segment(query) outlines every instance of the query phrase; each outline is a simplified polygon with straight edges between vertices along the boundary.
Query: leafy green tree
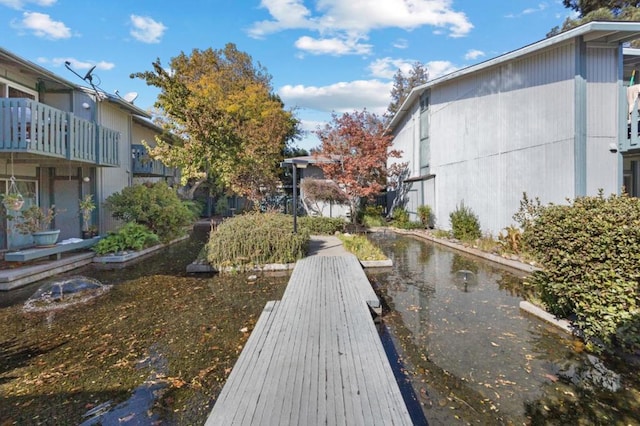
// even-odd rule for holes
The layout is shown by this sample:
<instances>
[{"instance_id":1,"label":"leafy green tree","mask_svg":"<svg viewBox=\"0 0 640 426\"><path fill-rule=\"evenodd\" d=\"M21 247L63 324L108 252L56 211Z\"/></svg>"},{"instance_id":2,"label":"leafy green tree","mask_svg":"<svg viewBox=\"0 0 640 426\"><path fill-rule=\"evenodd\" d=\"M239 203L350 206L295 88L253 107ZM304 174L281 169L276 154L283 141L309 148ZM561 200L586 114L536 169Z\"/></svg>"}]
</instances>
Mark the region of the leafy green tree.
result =
<instances>
[{"instance_id":1,"label":"leafy green tree","mask_svg":"<svg viewBox=\"0 0 640 426\"><path fill-rule=\"evenodd\" d=\"M390 120L397 112L410 93L412 89L425 83L428 81L428 69L424 67L424 65L419 62L415 62L407 76L399 69L398 69L393 78L394 81L391 93L391 101L385 114L385 119Z\"/></svg>"},{"instance_id":2,"label":"leafy green tree","mask_svg":"<svg viewBox=\"0 0 640 426\"><path fill-rule=\"evenodd\" d=\"M253 63L251 56L238 50L231 42L222 49L193 50L190 56L182 52L170 60L168 69L164 67L158 58L152 65L154 70L132 74L131 78L140 78L161 90L155 104L158 114L157 120L167 132L178 136L180 141L170 144L157 137L154 146L147 145L150 155L169 166L182 168L183 184L191 180L193 190L201 183L208 180L210 188L225 188L253 200L260 200L262 192L258 189L275 187L278 181L277 176L283 150L299 133L298 122L292 111L285 111L283 102L272 92L271 77L262 65Z\"/></svg>"},{"instance_id":3,"label":"leafy green tree","mask_svg":"<svg viewBox=\"0 0 640 426\"><path fill-rule=\"evenodd\" d=\"M625 8L632 7L637 7L640 5L640 1L602 0L563 0L562 4L566 7L578 12L579 16L583 17L599 9L608 9L616 16L622 13Z\"/></svg>"},{"instance_id":4,"label":"leafy green tree","mask_svg":"<svg viewBox=\"0 0 640 426\"><path fill-rule=\"evenodd\" d=\"M562 0L565 6L578 12L579 17L574 19L569 17L563 22L562 26L557 26L553 28L547 33L547 38L572 29L589 22L598 20L607 21L640 21L640 10L638 7L640 4L640 0L630 2L618 1L593 1L571 0ZM640 40L635 40L630 43L632 47L640 48Z\"/></svg>"}]
</instances>

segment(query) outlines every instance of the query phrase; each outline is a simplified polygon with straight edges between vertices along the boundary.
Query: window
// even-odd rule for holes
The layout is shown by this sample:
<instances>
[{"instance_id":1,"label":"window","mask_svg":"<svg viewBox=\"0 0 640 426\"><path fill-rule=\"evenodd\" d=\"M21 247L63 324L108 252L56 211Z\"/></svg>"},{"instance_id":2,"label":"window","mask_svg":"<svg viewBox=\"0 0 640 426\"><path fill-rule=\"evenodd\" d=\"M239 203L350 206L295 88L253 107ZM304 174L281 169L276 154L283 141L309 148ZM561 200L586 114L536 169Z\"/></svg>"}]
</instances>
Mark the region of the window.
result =
<instances>
[{"instance_id":1,"label":"window","mask_svg":"<svg viewBox=\"0 0 640 426\"><path fill-rule=\"evenodd\" d=\"M420 137L420 171L421 175L429 174L430 152L430 116L429 112L430 100L430 91L425 91L420 98L420 119L419 123L420 127L419 131Z\"/></svg>"},{"instance_id":2,"label":"window","mask_svg":"<svg viewBox=\"0 0 640 426\"><path fill-rule=\"evenodd\" d=\"M16 84L7 80L0 78L0 98L27 98L33 100L38 100L38 95L37 91Z\"/></svg>"}]
</instances>

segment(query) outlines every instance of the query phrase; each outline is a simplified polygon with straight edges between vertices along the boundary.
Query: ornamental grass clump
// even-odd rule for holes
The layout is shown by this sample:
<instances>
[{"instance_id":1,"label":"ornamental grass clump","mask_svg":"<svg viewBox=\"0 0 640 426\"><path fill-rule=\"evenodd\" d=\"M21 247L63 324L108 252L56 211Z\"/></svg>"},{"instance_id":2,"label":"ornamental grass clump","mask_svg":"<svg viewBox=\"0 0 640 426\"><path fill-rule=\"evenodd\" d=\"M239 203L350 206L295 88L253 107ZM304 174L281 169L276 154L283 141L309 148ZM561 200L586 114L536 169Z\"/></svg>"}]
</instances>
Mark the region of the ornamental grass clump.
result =
<instances>
[{"instance_id":1,"label":"ornamental grass clump","mask_svg":"<svg viewBox=\"0 0 640 426\"><path fill-rule=\"evenodd\" d=\"M525 225L522 238L523 248L536 257L545 270L531 276L530 281L538 287L541 298L551 312L561 317L572 318L575 325L582 331L591 349L595 351L611 351L619 349L630 352L640 351L640 237L640 199L614 195L606 198L601 193L596 197L579 197L567 205L552 205L537 208L535 216L531 217Z\"/></svg>"},{"instance_id":2,"label":"ornamental grass clump","mask_svg":"<svg viewBox=\"0 0 640 426\"><path fill-rule=\"evenodd\" d=\"M363 235L352 235L341 234L338 237L342 242L345 249L356 256L359 260L364 261L386 260L387 258L379 247L376 246Z\"/></svg>"},{"instance_id":3,"label":"ornamental grass clump","mask_svg":"<svg viewBox=\"0 0 640 426\"><path fill-rule=\"evenodd\" d=\"M275 263L292 263L303 257L310 238L309 230L299 226L297 234L292 234L293 226L292 217L274 212L261 213L253 212L227 219L211 233L207 247L207 260L211 266L221 271L229 269L249 270L256 266Z\"/></svg>"}]
</instances>

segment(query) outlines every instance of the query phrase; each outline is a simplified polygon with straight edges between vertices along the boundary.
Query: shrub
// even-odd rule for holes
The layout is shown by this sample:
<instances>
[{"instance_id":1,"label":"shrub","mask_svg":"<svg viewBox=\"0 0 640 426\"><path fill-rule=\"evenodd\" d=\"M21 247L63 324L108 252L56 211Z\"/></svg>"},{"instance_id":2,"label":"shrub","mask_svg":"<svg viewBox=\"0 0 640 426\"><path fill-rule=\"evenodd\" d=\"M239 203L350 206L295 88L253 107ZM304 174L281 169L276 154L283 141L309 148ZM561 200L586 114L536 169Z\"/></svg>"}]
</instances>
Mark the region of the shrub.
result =
<instances>
[{"instance_id":1,"label":"shrub","mask_svg":"<svg viewBox=\"0 0 640 426\"><path fill-rule=\"evenodd\" d=\"M256 265L260 265L272 263L291 263L303 257L310 237L309 230L304 227L299 227L297 234L292 234L292 216L271 212L264 213L252 212L227 219L212 232L207 247L207 259L209 264L220 270L229 267L244 269L249 269Z\"/></svg>"},{"instance_id":2,"label":"shrub","mask_svg":"<svg viewBox=\"0 0 640 426\"><path fill-rule=\"evenodd\" d=\"M146 226L134 222L130 222L115 232L110 232L107 236L96 243L92 248L97 254L102 255L112 253L117 253L129 250L138 251L159 243L159 239L157 235L150 231Z\"/></svg>"},{"instance_id":3,"label":"shrub","mask_svg":"<svg viewBox=\"0 0 640 426\"><path fill-rule=\"evenodd\" d=\"M461 203L450 215L450 222L451 224L453 237L462 241L472 241L481 237L481 232L479 222L477 217L470 208Z\"/></svg>"},{"instance_id":4,"label":"shrub","mask_svg":"<svg viewBox=\"0 0 640 426\"><path fill-rule=\"evenodd\" d=\"M338 232L342 232L346 224L345 220L341 218L318 217L310 216L303 216L298 218L298 227L307 229L310 235L332 235Z\"/></svg>"},{"instance_id":5,"label":"shrub","mask_svg":"<svg viewBox=\"0 0 640 426\"><path fill-rule=\"evenodd\" d=\"M498 242L501 248L504 252L518 254L521 252L522 242L522 231L518 227L514 226L509 226L504 229L504 235L501 231L498 236Z\"/></svg>"},{"instance_id":6,"label":"shrub","mask_svg":"<svg viewBox=\"0 0 640 426\"><path fill-rule=\"evenodd\" d=\"M385 226L386 224L385 220L382 214L383 210L382 206L366 206L362 211L362 215L361 222L364 226L371 227L376 227Z\"/></svg>"},{"instance_id":7,"label":"shrub","mask_svg":"<svg viewBox=\"0 0 640 426\"><path fill-rule=\"evenodd\" d=\"M192 223L196 217L188 204L180 200L176 192L164 182L136 185L125 188L119 193L115 193L107 198L105 204L111 211L114 218L128 222L133 221L146 226L162 240L166 242L183 234L184 227Z\"/></svg>"},{"instance_id":8,"label":"shrub","mask_svg":"<svg viewBox=\"0 0 640 426\"><path fill-rule=\"evenodd\" d=\"M391 223L392 221L393 226L403 229L407 227L410 221L409 218L409 214L404 207L398 207L393 210L391 217L392 217Z\"/></svg>"},{"instance_id":9,"label":"shrub","mask_svg":"<svg viewBox=\"0 0 640 426\"><path fill-rule=\"evenodd\" d=\"M393 210L392 217L392 224L398 228L403 229L419 229L424 228L423 223L416 221L411 221L409 218L409 214L405 208L397 208Z\"/></svg>"},{"instance_id":10,"label":"shrub","mask_svg":"<svg viewBox=\"0 0 640 426\"><path fill-rule=\"evenodd\" d=\"M433 225L433 213L431 207L427 205L419 205L417 211L418 216L420 221L425 228L431 228Z\"/></svg>"},{"instance_id":11,"label":"shrub","mask_svg":"<svg viewBox=\"0 0 640 426\"><path fill-rule=\"evenodd\" d=\"M544 267L544 271L533 275L529 281L538 286L542 299L552 313L564 317L575 316L574 324L582 331L589 342L601 343L603 348L610 350L619 345L630 352L640 350L640 271L638 267L640 259L640 199L613 195L606 199L601 192L599 196L577 198L567 206L552 205L542 208L540 213L523 232L523 245Z\"/></svg>"},{"instance_id":12,"label":"shrub","mask_svg":"<svg viewBox=\"0 0 640 426\"><path fill-rule=\"evenodd\" d=\"M360 260L383 260L387 259L382 250L371 242L363 235L346 235L342 234L338 236L347 251L354 254Z\"/></svg>"},{"instance_id":13,"label":"shrub","mask_svg":"<svg viewBox=\"0 0 640 426\"><path fill-rule=\"evenodd\" d=\"M215 212L217 215L224 216L227 212L229 208L228 201L226 196L220 196L217 200L215 206Z\"/></svg>"}]
</instances>

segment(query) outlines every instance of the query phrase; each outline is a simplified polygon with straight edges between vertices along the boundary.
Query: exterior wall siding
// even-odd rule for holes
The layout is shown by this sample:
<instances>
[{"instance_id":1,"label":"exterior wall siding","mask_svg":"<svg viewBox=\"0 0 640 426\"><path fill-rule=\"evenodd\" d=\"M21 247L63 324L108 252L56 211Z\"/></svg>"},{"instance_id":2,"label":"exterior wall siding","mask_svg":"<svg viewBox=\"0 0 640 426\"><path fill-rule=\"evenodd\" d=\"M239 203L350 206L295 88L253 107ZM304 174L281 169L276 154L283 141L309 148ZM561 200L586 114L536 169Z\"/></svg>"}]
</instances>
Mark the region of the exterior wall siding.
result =
<instances>
[{"instance_id":1,"label":"exterior wall siding","mask_svg":"<svg viewBox=\"0 0 640 426\"><path fill-rule=\"evenodd\" d=\"M433 193L436 227L449 229L449 214L463 202L478 215L482 229L495 234L513 222L512 217L518 208L524 191L531 197L539 197L543 203L561 203L574 193L574 170L573 166L574 130L575 53L573 44L569 43L436 86L431 88L431 172L436 175ZM402 136L406 129L398 131L398 136ZM401 145L409 145L408 141L402 140Z\"/></svg>"},{"instance_id":2,"label":"exterior wall siding","mask_svg":"<svg viewBox=\"0 0 640 426\"><path fill-rule=\"evenodd\" d=\"M121 159L120 167L106 168L107 167L98 168L99 179L98 197L101 203L111 194L121 191L122 189L131 185L131 148L130 143L131 137L131 117L117 107L106 102L99 103L99 119L98 123L109 128L120 132L119 158ZM115 229L120 226L120 223L112 218L111 213L107 208L101 208L99 222L101 226L101 233Z\"/></svg>"},{"instance_id":3,"label":"exterior wall siding","mask_svg":"<svg viewBox=\"0 0 640 426\"><path fill-rule=\"evenodd\" d=\"M601 188L606 195L620 192L618 185L619 154L610 152L610 145L618 146L618 127L620 111L618 72L617 67L617 48L589 48L587 52L587 195L596 195Z\"/></svg>"}]
</instances>

